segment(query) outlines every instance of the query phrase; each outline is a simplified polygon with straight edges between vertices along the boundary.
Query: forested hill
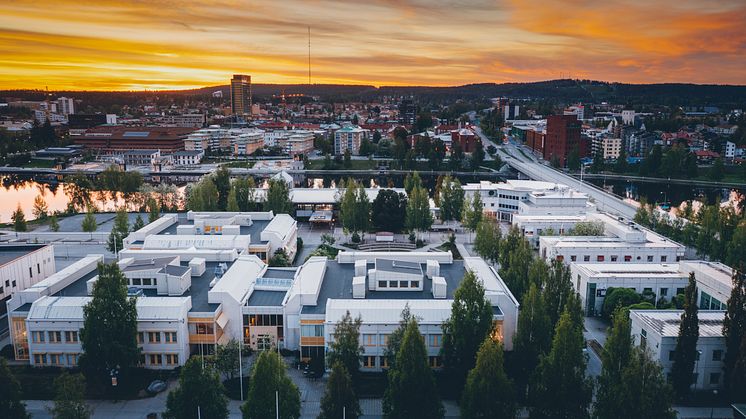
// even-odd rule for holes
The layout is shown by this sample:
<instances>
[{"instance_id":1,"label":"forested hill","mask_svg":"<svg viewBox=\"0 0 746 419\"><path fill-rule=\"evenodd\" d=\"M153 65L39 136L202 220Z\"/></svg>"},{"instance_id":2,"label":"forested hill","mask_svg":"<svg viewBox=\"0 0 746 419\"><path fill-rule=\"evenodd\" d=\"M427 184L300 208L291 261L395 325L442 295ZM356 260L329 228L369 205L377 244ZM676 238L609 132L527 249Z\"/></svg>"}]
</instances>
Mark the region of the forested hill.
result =
<instances>
[{"instance_id":1,"label":"forested hill","mask_svg":"<svg viewBox=\"0 0 746 419\"><path fill-rule=\"evenodd\" d=\"M428 103L449 103L459 99L476 100L502 96L521 99L548 100L555 102L576 102L597 103L604 102L628 104L652 104L684 106L712 106L741 107L746 106L746 86L681 84L676 83L660 84L629 84L582 80L558 80L524 83L487 83L448 87L408 86L385 86L316 84L312 85L252 84L252 94L259 100L282 94L300 94L320 97L323 101L368 101L385 97L413 96L417 101ZM210 97L213 92L221 90L225 98L229 97L229 85L222 85L190 90L170 91L108 92L76 91L54 91L53 95L64 95L103 105L110 103L132 104L146 100L165 101L190 97L197 100ZM44 91L19 90L9 91L0 91L0 97L10 97L37 100L43 99Z\"/></svg>"}]
</instances>

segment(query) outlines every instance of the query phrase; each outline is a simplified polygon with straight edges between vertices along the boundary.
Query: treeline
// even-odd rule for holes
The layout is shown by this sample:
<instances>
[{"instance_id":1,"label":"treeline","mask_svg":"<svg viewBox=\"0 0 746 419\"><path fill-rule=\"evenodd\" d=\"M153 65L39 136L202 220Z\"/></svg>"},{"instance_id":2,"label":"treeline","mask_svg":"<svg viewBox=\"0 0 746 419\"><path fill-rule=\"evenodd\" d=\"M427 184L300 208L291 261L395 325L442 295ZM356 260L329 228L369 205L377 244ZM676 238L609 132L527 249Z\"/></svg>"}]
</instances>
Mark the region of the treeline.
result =
<instances>
[{"instance_id":1,"label":"treeline","mask_svg":"<svg viewBox=\"0 0 746 419\"><path fill-rule=\"evenodd\" d=\"M691 200L682 205L683 211L677 216L670 216L655 209L654 205L649 205L643 201L634 218L635 222L685 245L696 249L699 255L708 259L722 262L736 269L743 270L746 259L746 219L743 211L737 211L731 206L721 206L719 202L709 205L703 205L695 213Z\"/></svg>"}]
</instances>

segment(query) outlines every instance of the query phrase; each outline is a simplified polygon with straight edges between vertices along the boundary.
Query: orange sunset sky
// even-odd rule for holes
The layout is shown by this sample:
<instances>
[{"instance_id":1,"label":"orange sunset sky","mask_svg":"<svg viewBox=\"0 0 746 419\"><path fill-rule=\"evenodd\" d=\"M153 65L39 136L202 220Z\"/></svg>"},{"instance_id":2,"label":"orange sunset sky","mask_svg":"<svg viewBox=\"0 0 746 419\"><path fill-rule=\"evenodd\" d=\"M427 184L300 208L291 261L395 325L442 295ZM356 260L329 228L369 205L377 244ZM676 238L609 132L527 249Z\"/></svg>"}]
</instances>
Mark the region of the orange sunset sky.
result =
<instances>
[{"instance_id":1,"label":"orange sunset sky","mask_svg":"<svg viewBox=\"0 0 746 419\"><path fill-rule=\"evenodd\" d=\"M193 1L159 0L126 1L108 0L4 0L0 2L0 89L31 88L102 90L179 89L227 83L231 73L249 73L255 83L307 83L307 26L312 26L312 82L385 85L455 85L479 82L531 81L568 77L639 83L674 82L746 84L746 0L552 0L548 1L490 0L361 0L341 1L319 0L284 0L262 1L236 0Z\"/></svg>"}]
</instances>

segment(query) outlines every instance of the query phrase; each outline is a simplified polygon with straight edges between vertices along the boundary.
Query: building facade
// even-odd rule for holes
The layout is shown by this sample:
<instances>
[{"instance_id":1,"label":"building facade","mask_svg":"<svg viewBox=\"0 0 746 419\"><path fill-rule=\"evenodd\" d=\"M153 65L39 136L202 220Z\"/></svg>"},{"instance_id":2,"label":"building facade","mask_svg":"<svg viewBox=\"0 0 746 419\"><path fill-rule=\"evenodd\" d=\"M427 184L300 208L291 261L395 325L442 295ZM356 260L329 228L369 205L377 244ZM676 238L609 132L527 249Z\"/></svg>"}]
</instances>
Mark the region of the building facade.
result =
<instances>
[{"instance_id":1,"label":"building facade","mask_svg":"<svg viewBox=\"0 0 746 419\"><path fill-rule=\"evenodd\" d=\"M233 75L230 88L231 96L231 108L233 115L244 117L250 117L251 115L252 102L251 85L251 76L247 75Z\"/></svg>"}]
</instances>

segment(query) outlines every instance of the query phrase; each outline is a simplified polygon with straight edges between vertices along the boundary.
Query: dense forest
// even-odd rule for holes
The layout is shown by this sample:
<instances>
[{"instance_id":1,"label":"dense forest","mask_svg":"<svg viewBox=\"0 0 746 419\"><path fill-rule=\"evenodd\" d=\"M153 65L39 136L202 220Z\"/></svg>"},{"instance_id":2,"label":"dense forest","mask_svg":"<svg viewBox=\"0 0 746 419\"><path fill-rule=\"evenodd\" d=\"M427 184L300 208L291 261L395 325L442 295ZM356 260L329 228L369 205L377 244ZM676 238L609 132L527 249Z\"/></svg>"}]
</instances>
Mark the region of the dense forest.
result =
<instances>
[{"instance_id":1,"label":"dense forest","mask_svg":"<svg viewBox=\"0 0 746 419\"><path fill-rule=\"evenodd\" d=\"M448 87L406 86L385 86L316 84L312 85L252 84L252 94L258 100L269 100L273 95L288 94L301 94L318 97L323 101L335 102L350 101L372 101L387 97L415 96L420 103L448 104L460 99L472 101L502 96L535 100L547 100L563 103L579 101L597 103L604 102L637 105L653 104L690 107L717 106L728 109L745 107L746 103L746 86L679 84L634 84L612 83L599 81L563 79L528 83L487 83ZM104 107L111 105L136 105L144 102L165 104L186 99L210 101L212 92L221 90L225 99L229 97L229 85L222 85L190 90L172 91L148 91L106 92L84 91L54 91L57 96L71 96ZM39 90L0 90L0 97L11 97L32 100L42 100L46 92Z\"/></svg>"}]
</instances>

